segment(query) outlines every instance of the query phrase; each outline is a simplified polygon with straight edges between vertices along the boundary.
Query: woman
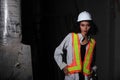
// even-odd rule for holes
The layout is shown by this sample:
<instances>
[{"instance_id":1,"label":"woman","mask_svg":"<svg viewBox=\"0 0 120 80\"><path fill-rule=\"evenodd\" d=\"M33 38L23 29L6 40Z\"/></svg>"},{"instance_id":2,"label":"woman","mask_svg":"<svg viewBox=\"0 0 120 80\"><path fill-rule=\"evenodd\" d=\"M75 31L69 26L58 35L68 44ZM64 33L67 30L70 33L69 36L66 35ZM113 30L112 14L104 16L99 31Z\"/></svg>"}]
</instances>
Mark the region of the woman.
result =
<instances>
[{"instance_id":1,"label":"woman","mask_svg":"<svg viewBox=\"0 0 120 80\"><path fill-rule=\"evenodd\" d=\"M78 27L75 28L78 29L78 32L75 32L69 33L61 43L55 50L54 57L56 62L60 68L60 69L64 71L65 75L65 80L93 80L92 75L93 72L96 71L95 58L95 50L96 42L94 38L93 38L95 34L96 36L97 29L92 20L91 15L86 11L84 11L80 13L77 20ZM63 54L65 54L64 50L66 50L66 61L67 62L63 61Z\"/></svg>"}]
</instances>

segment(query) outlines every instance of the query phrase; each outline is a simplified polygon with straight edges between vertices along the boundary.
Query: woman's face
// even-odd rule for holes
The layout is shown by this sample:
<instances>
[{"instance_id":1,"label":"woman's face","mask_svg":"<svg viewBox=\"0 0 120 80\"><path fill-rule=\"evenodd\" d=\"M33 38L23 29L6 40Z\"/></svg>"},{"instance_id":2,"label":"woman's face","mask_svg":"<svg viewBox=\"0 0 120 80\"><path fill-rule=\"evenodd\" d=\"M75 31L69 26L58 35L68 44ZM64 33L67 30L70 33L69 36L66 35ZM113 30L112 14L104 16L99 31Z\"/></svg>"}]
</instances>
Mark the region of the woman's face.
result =
<instances>
[{"instance_id":1,"label":"woman's face","mask_svg":"<svg viewBox=\"0 0 120 80\"><path fill-rule=\"evenodd\" d=\"M84 36L87 35L88 32L90 28L91 27L89 22L87 21L83 21L81 22L80 23L80 28L81 32Z\"/></svg>"}]
</instances>

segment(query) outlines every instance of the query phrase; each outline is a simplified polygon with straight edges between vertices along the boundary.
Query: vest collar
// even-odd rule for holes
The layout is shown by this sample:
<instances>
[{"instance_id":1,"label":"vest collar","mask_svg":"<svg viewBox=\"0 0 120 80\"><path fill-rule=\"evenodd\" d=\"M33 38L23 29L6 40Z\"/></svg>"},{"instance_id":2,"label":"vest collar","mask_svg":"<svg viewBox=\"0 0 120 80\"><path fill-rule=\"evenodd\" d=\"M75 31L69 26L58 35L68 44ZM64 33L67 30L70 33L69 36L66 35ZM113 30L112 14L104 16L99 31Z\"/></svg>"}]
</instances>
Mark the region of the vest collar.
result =
<instances>
[{"instance_id":1,"label":"vest collar","mask_svg":"<svg viewBox=\"0 0 120 80\"><path fill-rule=\"evenodd\" d=\"M82 34L80 33L78 33L79 38L80 42L81 44L83 39L84 38ZM90 40L90 36L88 36L88 42Z\"/></svg>"}]
</instances>

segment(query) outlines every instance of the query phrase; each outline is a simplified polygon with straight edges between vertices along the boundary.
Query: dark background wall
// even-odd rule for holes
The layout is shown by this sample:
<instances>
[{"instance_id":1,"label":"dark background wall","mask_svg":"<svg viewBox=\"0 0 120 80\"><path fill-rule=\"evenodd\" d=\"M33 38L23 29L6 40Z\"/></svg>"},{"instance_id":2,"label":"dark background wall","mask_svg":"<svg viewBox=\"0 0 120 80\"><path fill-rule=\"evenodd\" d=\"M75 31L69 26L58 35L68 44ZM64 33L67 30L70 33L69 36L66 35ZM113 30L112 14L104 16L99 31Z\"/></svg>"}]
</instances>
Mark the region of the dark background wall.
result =
<instances>
[{"instance_id":1,"label":"dark background wall","mask_svg":"<svg viewBox=\"0 0 120 80\"><path fill-rule=\"evenodd\" d=\"M114 57L114 65L115 63L114 70L114 78L115 80L119 80L120 79L119 75L120 69L119 70L120 66L120 62L119 64L120 58L120 36L119 38L120 30L120 26L119 28L120 24L120 0L116 0L115 5L115 41L114 48L115 46L115 50L114 54L115 52Z\"/></svg>"},{"instance_id":2,"label":"dark background wall","mask_svg":"<svg viewBox=\"0 0 120 80\"><path fill-rule=\"evenodd\" d=\"M98 66L98 74L99 80L120 80L119 76L120 68L119 70L120 62L119 64L120 58L119 41L120 39L119 34L120 26L119 22L120 20L119 16L120 14L120 10L119 12L120 7L118 7L120 2L116 0L65 0L33 0L29 1L25 0L22 0L22 30L23 36L22 41L23 43L31 45L32 55L33 72L33 76L34 80L40 80L41 78L45 78L45 80L62 80L64 75L63 73L58 67L53 57L55 48L57 47L64 38L73 28L75 24L75 22L79 12L85 10L89 11L92 15L94 21L97 25L99 30L99 32L97 36L97 49L96 62ZM43 77L42 75L46 75L48 77Z\"/></svg>"}]
</instances>

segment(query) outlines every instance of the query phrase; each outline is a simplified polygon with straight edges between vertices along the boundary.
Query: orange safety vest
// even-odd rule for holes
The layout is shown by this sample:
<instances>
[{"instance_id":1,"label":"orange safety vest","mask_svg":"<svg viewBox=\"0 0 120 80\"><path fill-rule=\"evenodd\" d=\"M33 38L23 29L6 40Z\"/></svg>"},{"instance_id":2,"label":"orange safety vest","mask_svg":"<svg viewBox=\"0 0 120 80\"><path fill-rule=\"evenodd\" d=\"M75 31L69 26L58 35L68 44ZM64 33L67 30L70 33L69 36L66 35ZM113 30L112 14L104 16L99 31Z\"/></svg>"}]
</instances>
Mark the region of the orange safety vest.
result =
<instances>
[{"instance_id":1,"label":"orange safety vest","mask_svg":"<svg viewBox=\"0 0 120 80\"><path fill-rule=\"evenodd\" d=\"M84 59L83 63L81 59L81 55L80 46L81 48L80 41L78 35L79 34L72 33L72 49L73 57L72 62L69 66L68 64L68 70L70 74L72 74L78 72L82 72L82 70L84 75L89 75L92 73L90 72L92 59L94 47L95 47L95 43L96 43L94 39L92 37L88 43L87 47L88 47L86 50L85 56Z\"/></svg>"}]
</instances>

